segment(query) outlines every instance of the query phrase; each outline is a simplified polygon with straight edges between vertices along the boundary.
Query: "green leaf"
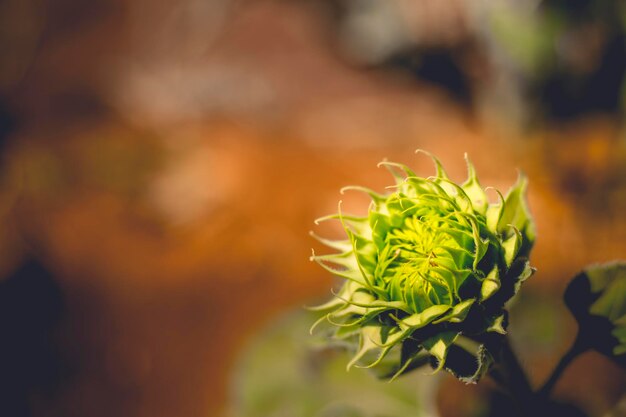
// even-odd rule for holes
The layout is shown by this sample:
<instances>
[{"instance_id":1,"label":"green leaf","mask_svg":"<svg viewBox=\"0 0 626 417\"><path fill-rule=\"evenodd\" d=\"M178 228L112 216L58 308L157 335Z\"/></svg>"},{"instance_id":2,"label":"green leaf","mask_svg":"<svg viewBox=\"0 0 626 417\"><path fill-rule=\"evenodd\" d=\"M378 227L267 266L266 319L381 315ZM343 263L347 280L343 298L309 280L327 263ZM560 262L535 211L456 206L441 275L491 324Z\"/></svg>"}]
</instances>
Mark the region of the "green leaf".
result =
<instances>
[{"instance_id":1,"label":"green leaf","mask_svg":"<svg viewBox=\"0 0 626 417\"><path fill-rule=\"evenodd\" d=\"M573 279L568 286L564 296L566 304L577 320L579 325L579 338L582 345L592 348L609 357L622 366L626 368L626 262L621 261L611 263L591 266L587 268Z\"/></svg>"},{"instance_id":2,"label":"green leaf","mask_svg":"<svg viewBox=\"0 0 626 417\"><path fill-rule=\"evenodd\" d=\"M320 338L305 337L305 330L313 316L303 311L296 311L282 314L250 336L242 347L237 350L232 369L233 387L229 400L225 405L225 415L252 417L320 417L324 416L357 417L375 417L428 416L428 410L433 408L435 383L432 378L416 372L399 379L392 384L380 381L372 371L352 368L350 372L345 372L345 364L349 359L344 349L329 346L326 342L322 345ZM390 372L387 361L395 367L399 362L399 352L393 353L378 366ZM420 364L417 360L411 364Z\"/></svg>"}]
</instances>

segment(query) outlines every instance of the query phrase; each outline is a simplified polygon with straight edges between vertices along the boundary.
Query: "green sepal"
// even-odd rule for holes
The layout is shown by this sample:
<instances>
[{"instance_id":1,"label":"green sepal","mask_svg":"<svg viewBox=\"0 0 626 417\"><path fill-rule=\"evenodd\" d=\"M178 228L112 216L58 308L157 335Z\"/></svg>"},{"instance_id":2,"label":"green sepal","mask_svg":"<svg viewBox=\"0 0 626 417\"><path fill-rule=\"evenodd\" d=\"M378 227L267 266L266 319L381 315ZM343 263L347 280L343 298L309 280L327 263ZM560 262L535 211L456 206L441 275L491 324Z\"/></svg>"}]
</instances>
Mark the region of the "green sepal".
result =
<instances>
[{"instance_id":1,"label":"green sepal","mask_svg":"<svg viewBox=\"0 0 626 417\"><path fill-rule=\"evenodd\" d=\"M389 216L378 212L373 211L370 213L369 220L370 226L372 230L372 238L374 243L380 251L386 244L385 238L391 227L390 223Z\"/></svg>"},{"instance_id":2,"label":"green sepal","mask_svg":"<svg viewBox=\"0 0 626 417\"><path fill-rule=\"evenodd\" d=\"M340 189L340 193L343 194L347 191L356 191L364 193L370 196L373 202L377 204L385 201L386 197L366 187L360 186L350 185L352 186L346 186Z\"/></svg>"},{"instance_id":3,"label":"green sepal","mask_svg":"<svg viewBox=\"0 0 626 417\"><path fill-rule=\"evenodd\" d=\"M415 154L420 153L422 153L430 157L433 162L435 166L436 172L436 178L441 179L448 179L448 175L439 159L429 152L421 149L417 149Z\"/></svg>"},{"instance_id":4,"label":"green sepal","mask_svg":"<svg viewBox=\"0 0 626 417\"><path fill-rule=\"evenodd\" d=\"M448 351L449 348L459 335L459 332L448 331L429 338L422 342L422 345L427 352L437 361L433 364L434 372L437 372L443 368L445 364Z\"/></svg>"},{"instance_id":5,"label":"green sepal","mask_svg":"<svg viewBox=\"0 0 626 417\"><path fill-rule=\"evenodd\" d=\"M397 345L392 348L382 361L381 360L375 368L371 369L377 377L381 379L385 379L392 381L404 374L414 369L424 366L430 362L430 354L422 348L416 340L407 337L399 346Z\"/></svg>"},{"instance_id":6,"label":"green sepal","mask_svg":"<svg viewBox=\"0 0 626 417\"><path fill-rule=\"evenodd\" d=\"M313 306L307 307L308 310L313 311L323 311L332 310L337 308L346 304L346 300L350 300L355 292L362 287L353 281L346 281L341 287L338 293L331 299L325 303L317 306Z\"/></svg>"},{"instance_id":7,"label":"green sepal","mask_svg":"<svg viewBox=\"0 0 626 417\"><path fill-rule=\"evenodd\" d=\"M488 371L494 362L494 358L485 344L464 336L459 336L448 349L446 358L445 369L461 381L467 384L473 384L479 381Z\"/></svg>"},{"instance_id":8,"label":"green sepal","mask_svg":"<svg viewBox=\"0 0 626 417\"><path fill-rule=\"evenodd\" d=\"M493 332L498 333L504 335L507 333L505 328L506 324L506 315L502 314L493 319L493 322L487 327L486 331L489 332Z\"/></svg>"},{"instance_id":9,"label":"green sepal","mask_svg":"<svg viewBox=\"0 0 626 417\"><path fill-rule=\"evenodd\" d=\"M366 326L361 328L359 335L359 345L358 349L350 361L347 365L347 371L358 362L364 355L373 350L378 350L380 345L382 343L381 330L382 330L380 326ZM375 343L374 339L379 339L381 343L377 344Z\"/></svg>"},{"instance_id":10,"label":"green sepal","mask_svg":"<svg viewBox=\"0 0 626 417\"><path fill-rule=\"evenodd\" d=\"M510 268L513 262L516 258L518 254L523 242L523 238L521 234L518 229L513 226L510 227L515 231L510 237L503 241L501 246L503 250L504 254L504 258L507 268Z\"/></svg>"},{"instance_id":11,"label":"green sepal","mask_svg":"<svg viewBox=\"0 0 626 417\"><path fill-rule=\"evenodd\" d=\"M534 242L536 233L534 224L525 201L525 194L527 186L527 180L525 176L520 174L516 183L509 191L506 196L502 212L497 225L497 231L502 234L506 234L507 230L510 225L520 232L523 237L523 241L526 250L523 252L528 252Z\"/></svg>"},{"instance_id":12,"label":"green sepal","mask_svg":"<svg viewBox=\"0 0 626 417\"><path fill-rule=\"evenodd\" d=\"M429 307L420 313L414 314L402 319L396 319L400 328L406 330L415 330L423 327L432 322L450 310L451 310L451 306L441 305L434 305Z\"/></svg>"},{"instance_id":13,"label":"green sepal","mask_svg":"<svg viewBox=\"0 0 626 417\"><path fill-rule=\"evenodd\" d=\"M488 206L486 213L486 224L488 229L493 233L498 233L498 225L501 219L506 205L504 197L500 191L496 189L492 189L496 192L499 200L499 204L493 204Z\"/></svg>"},{"instance_id":14,"label":"green sepal","mask_svg":"<svg viewBox=\"0 0 626 417\"><path fill-rule=\"evenodd\" d=\"M459 323L465 320L470 309L476 300L474 299L470 299L461 302L457 304L450 310L440 318L433 321L434 324L442 323L443 322L448 321L452 323Z\"/></svg>"},{"instance_id":15,"label":"green sepal","mask_svg":"<svg viewBox=\"0 0 626 417\"><path fill-rule=\"evenodd\" d=\"M321 263L330 263L339 266L348 270L354 270L358 269L357 261L355 257L352 252L345 252L343 253L337 253L322 255L312 255L310 259L316 262Z\"/></svg>"},{"instance_id":16,"label":"green sepal","mask_svg":"<svg viewBox=\"0 0 626 417\"><path fill-rule=\"evenodd\" d=\"M614 329L611 334L618 340L618 345L613 348L614 355L622 355L626 354L626 314L620 318L613 321Z\"/></svg>"},{"instance_id":17,"label":"green sepal","mask_svg":"<svg viewBox=\"0 0 626 417\"><path fill-rule=\"evenodd\" d=\"M466 153L465 158L467 163L468 177L467 181L461 185L466 194L470 198L474 210L482 214L486 214L488 203L488 198L483 188L481 187L477 177L475 169Z\"/></svg>"},{"instance_id":18,"label":"green sepal","mask_svg":"<svg viewBox=\"0 0 626 417\"><path fill-rule=\"evenodd\" d=\"M308 233L318 241L323 244L327 246L340 252L347 252L352 249L352 245L349 239L343 240L336 240L326 239L319 236L312 231Z\"/></svg>"},{"instance_id":19,"label":"green sepal","mask_svg":"<svg viewBox=\"0 0 626 417\"><path fill-rule=\"evenodd\" d=\"M516 277L514 287L514 294L517 294L523 283L534 274L536 270L532 267L527 259L524 259L524 266L522 272Z\"/></svg>"},{"instance_id":20,"label":"green sepal","mask_svg":"<svg viewBox=\"0 0 626 417\"><path fill-rule=\"evenodd\" d=\"M365 279L363 275L359 270L347 269L342 270L334 268L326 262L314 255L311 259L317 263L323 268L334 275L359 284L364 287L371 286Z\"/></svg>"},{"instance_id":21,"label":"green sepal","mask_svg":"<svg viewBox=\"0 0 626 417\"><path fill-rule=\"evenodd\" d=\"M377 164L379 167L383 166L390 172L395 179L398 186L404 184L407 177L416 177L415 173L411 170L406 165L398 163L386 161L383 161Z\"/></svg>"},{"instance_id":22,"label":"green sepal","mask_svg":"<svg viewBox=\"0 0 626 417\"><path fill-rule=\"evenodd\" d=\"M495 266L488 274L484 279L481 286L480 300L483 301L489 298L493 295L500 289L501 285L499 274L499 269Z\"/></svg>"}]
</instances>

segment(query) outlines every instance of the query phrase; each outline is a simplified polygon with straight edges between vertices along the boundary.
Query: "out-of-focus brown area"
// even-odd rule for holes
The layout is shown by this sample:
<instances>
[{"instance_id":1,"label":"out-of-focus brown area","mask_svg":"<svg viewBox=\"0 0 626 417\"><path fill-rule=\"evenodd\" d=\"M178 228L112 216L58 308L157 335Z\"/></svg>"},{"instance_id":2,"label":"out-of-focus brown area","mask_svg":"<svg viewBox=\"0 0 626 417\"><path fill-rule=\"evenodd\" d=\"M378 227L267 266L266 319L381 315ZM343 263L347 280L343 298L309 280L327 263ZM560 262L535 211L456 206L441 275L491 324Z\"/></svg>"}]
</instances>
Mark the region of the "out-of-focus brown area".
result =
<instances>
[{"instance_id":1,"label":"out-of-focus brown area","mask_svg":"<svg viewBox=\"0 0 626 417\"><path fill-rule=\"evenodd\" d=\"M625 142L619 123L609 116L595 114L529 131L496 124L498 108L485 114L431 82L401 70L374 65L376 55L346 55L361 27L336 25L348 2L192 0L179 1L117 0L7 0L0 4L0 130L2 145L0 259L3 339L0 359L4 416L218 416L228 398L230 367L249 336L276 313L328 295L332 278L307 260L312 247L322 250L308 235L315 218L334 211L340 198L353 211L365 209L359 196L340 196L338 190L346 184L365 184L381 190L390 180L375 164L384 158L405 162L426 176L433 169L426 157L413 155L421 147L439 156L455 179L463 179L465 151L476 165L483 184L506 190L521 168L530 178L530 205L537 222L538 238L533 260L539 271L524 290L549 294L557 304L568 279L586 264L626 256ZM498 77L473 40L462 2L453 2L448 11L425 0L430 15L406 14L408 21L422 23L411 36L450 47L477 89ZM624 375L605 359L594 355L570 370L586 378L570 377L557 388L564 397L573 398L591 382L606 385L607 398L588 397L582 405L598 415L624 390ZM538 385L548 374L557 357L546 354L530 364L532 381ZM438 17L455 31L434 24Z\"/></svg>"}]
</instances>

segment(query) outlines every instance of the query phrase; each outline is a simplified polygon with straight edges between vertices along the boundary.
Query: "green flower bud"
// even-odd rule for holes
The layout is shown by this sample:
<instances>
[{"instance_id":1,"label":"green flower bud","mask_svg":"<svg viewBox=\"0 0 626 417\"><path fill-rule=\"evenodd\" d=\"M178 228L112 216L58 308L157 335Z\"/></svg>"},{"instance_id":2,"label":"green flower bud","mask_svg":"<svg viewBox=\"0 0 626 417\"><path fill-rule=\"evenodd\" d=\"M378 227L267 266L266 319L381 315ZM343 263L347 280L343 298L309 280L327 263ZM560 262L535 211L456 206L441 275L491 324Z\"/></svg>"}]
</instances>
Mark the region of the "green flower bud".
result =
<instances>
[{"instance_id":1,"label":"green flower bud","mask_svg":"<svg viewBox=\"0 0 626 417\"><path fill-rule=\"evenodd\" d=\"M428 362L438 371L444 367L465 382L474 382L485 373L493 361L492 346L505 333L506 317L504 304L518 291L520 284L534 272L527 259L535 237L534 226L524 200L526 181L522 175L506 197L496 191L500 202L490 204L484 189L480 186L473 165L467 160L469 178L461 186L451 182L438 159L431 156L436 166L436 176L427 178L419 177L404 165L388 162L378 164L387 168L397 181L391 192L383 195L362 187L347 187L343 190L365 191L372 199L367 216L361 217L340 213L317 220L337 219L343 226L348 238L337 241L314 237L339 252L310 258L333 274L346 280L335 298L316 309L327 312L316 324L326 321L334 325L333 336L357 351L347 367L355 365L373 368L382 378L392 378Z\"/></svg>"}]
</instances>

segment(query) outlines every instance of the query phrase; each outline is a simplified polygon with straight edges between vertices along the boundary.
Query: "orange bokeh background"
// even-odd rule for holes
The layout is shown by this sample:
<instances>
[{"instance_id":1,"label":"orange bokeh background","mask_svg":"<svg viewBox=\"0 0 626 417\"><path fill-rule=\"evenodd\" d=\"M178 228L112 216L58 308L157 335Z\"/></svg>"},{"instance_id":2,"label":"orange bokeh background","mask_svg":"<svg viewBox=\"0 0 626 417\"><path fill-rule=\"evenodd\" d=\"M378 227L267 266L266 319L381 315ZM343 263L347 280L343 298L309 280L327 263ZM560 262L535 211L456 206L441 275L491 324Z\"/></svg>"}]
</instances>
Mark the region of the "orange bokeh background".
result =
<instances>
[{"instance_id":1,"label":"orange bokeh background","mask_svg":"<svg viewBox=\"0 0 626 417\"><path fill-rule=\"evenodd\" d=\"M44 333L64 371L44 387L27 384L21 392L31 416L219 416L230 400L230 370L250 336L281 312L327 296L333 279L308 260L312 248L323 250L308 234L315 218L333 212L341 198L347 210L364 210L364 199L337 193L344 184L363 184L380 190L390 182L387 174L375 164L384 158L406 163L425 176L434 170L426 157L413 154L418 147L439 156L455 180L464 179L466 151L477 167L482 183L505 191L521 169L530 178L529 203L537 222L538 238L532 261L539 270L525 290L549 295L557 304L568 279L588 263L623 258L626 253L625 144L620 122L604 114L594 114L533 129L509 125L505 110L467 106L436 85L396 71L361 64L343 55L331 9L311 1L182 1L114 0L80 1L15 0L4 3L2 45L7 61L0 65L2 104L11 120L2 144L2 185L0 197L0 282L10 280L26 261L43 265L61 294L63 314ZM599 355L588 355L570 370L586 378L569 377L557 391L574 397L589 384L603 386L613 400L625 387L624 373ZM451 2L449 13L440 12L443 29L420 29L445 45L468 37L462 2ZM529 364L531 381L539 385L558 358L548 355ZM471 64L479 88L496 76L477 63ZM590 398L584 405L595 412L606 410L609 399ZM570 339L555 349L564 352ZM567 333L574 337L573 321Z\"/></svg>"}]
</instances>

